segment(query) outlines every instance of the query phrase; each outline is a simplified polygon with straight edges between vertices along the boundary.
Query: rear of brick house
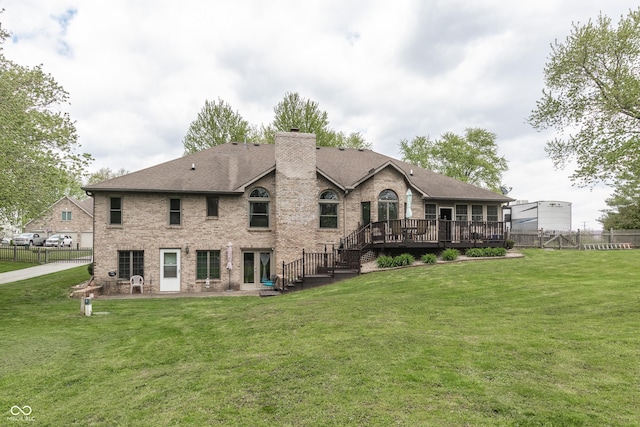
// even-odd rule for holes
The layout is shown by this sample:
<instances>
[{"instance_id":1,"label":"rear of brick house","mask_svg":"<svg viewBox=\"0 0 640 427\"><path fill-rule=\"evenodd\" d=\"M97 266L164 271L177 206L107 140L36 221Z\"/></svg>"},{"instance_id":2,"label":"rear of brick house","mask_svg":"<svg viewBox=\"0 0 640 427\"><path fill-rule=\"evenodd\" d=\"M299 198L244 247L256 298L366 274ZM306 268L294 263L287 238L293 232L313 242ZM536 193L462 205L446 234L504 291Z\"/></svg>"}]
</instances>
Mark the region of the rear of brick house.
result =
<instances>
[{"instance_id":1,"label":"rear of brick house","mask_svg":"<svg viewBox=\"0 0 640 427\"><path fill-rule=\"evenodd\" d=\"M387 224L385 229L393 231L393 220L414 231L432 224L469 220L469 224L501 224L492 229L493 237L502 230L502 204L512 199L417 167L368 150L316 147L315 135L296 132L279 132L274 145L233 143L225 144L84 188L94 199L94 276L97 284L119 280L126 283L131 275L140 274L145 278L145 292L201 292L231 289L259 289L261 280L283 272L283 264L300 259L302 251L317 252L355 241L349 237L364 231L373 233L372 224ZM387 239L375 242L370 237L358 243L358 250L384 250L396 245L437 248L443 245L442 241L411 238L411 241ZM411 207L413 223L406 219L407 189L413 194ZM484 231L483 240L474 239L473 245L486 241L489 231ZM454 245L457 239L450 233L447 240ZM464 246L468 241L459 236L457 242Z\"/></svg>"}]
</instances>

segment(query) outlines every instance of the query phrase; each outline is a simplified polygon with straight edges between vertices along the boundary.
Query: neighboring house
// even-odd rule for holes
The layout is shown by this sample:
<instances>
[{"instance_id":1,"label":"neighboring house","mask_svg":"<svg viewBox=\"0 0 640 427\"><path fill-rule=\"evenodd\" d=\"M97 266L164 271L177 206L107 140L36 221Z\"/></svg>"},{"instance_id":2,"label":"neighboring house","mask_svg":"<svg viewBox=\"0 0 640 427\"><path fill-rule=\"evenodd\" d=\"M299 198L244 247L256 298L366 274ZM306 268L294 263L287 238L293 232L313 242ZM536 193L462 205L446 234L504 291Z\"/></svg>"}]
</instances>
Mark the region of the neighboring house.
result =
<instances>
[{"instance_id":1,"label":"neighboring house","mask_svg":"<svg viewBox=\"0 0 640 427\"><path fill-rule=\"evenodd\" d=\"M285 264L300 259L303 251L321 252L334 246L363 251L380 251L403 247L426 251L443 247L498 246L504 243L504 225L502 221L502 205L512 199L368 150L316 147L315 135L295 132L279 132L273 145L233 143L224 144L133 173L85 187L86 192L94 198L94 277L99 284L109 282L110 273L123 282L136 273L145 277L145 292L203 291L209 281L211 289L254 289L260 286L260 280L283 272Z\"/></svg>"},{"instance_id":2,"label":"neighboring house","mask_svg":"<svg viewBox=\"0 0 640 427\"><path fill-rule=\"evenodd\" d=\"M24 228L25 232L33 232L44 233L48 236L54 234L60 234L69 235L73 240L73 247L89 248L93 247L93 199L89 198L82 200L78 200L72 197L64 196L56 202L38 217L28 222Z\"/></svg>"}]
</instances>

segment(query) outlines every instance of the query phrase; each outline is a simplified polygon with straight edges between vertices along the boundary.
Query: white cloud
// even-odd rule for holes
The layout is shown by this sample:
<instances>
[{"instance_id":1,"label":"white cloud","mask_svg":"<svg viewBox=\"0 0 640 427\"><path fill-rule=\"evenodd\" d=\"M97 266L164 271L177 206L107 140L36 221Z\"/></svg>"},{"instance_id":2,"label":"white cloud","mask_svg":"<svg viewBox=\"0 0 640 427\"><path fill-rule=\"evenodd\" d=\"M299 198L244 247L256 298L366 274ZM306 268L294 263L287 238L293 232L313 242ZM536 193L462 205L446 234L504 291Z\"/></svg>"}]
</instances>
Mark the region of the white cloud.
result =
<instances>
[{"instance_id":1,"label":"white cloud","mask_svg":"<svg viewBox=\"0 0 640 427\"><path fill-rule=\"evenodd\" d=\"M271 122L274 107L289 90L316 101L328 113L333 127L346 132L359 131L381 153L398 157L398 140L424 134L436 138L446 131L463 132L466 127L483 127L497 134L501 152L511 163L504 182L513 188L511 197L532 200L563 200L573 202L574 227L598 228L596 221L610 191L604 187L591 190L571 187L570 170L556 171L543 149L548 135L535 132L525 121L541 93L543 69L552 41L566 37L573 22L595 18L601 10L615 21L638 3L630 0L614 0L604 3L593 0L545 0L527 3L498 0L476 1L363 0L348 2L332 0L302 2L291 0L152 1L102 0L0 0L2 26L14 32L13 40L4 44L6 56L23 65L41 64L71 95L70 113L76 122L82 148L95 156L94 168L138 170L182 155L181 139L206 100L224 99L254 125Z\"/></svg>"}]
</instances>

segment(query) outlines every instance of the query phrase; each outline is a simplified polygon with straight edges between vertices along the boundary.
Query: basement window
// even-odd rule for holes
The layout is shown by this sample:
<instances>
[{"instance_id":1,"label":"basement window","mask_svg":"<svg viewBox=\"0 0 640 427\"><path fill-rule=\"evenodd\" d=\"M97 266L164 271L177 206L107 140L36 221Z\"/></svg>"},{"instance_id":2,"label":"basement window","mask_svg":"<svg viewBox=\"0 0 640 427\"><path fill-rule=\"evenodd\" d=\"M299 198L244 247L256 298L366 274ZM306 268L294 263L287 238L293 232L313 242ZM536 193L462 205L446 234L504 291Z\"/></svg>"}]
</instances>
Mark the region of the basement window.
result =
<instances>
[{"instance_id":1,"label":"basement window","mask_svg":"<svg viewBox=\"0 0 640 427\"><path fill-rule=\"evenodd\" d=\"M220 279L220 250L203 250L196 252L196 280L215 279Z\"/></svg>"}]
</instances>

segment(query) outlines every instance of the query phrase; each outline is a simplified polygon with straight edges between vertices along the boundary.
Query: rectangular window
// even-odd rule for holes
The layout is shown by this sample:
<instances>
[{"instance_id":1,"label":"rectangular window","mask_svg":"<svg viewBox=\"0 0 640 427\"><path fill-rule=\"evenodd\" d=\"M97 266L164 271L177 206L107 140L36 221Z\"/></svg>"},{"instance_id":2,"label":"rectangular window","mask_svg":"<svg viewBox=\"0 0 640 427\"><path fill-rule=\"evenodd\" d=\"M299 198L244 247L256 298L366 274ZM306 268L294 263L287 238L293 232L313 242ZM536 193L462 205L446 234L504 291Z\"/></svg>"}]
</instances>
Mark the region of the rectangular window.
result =
<instances>
[{"instance_id":1,"label":"rectangular window","mask_svg":"<svg viewBox=\"0 0 640 427\"><path fill-rule=\"evenodd\" d=\"M498 207L496 206L487 206L487 221L490 222L498 222Z\"/></svg>"},{"instance_id":2,"label":"rectangular window","mask_svg":"<svg viewBox=\"0 0 640 427\"><path fill-rule=\"evenodd\" d=\"M175 198L171 198L169 201L169 225L181 225L181 199Z\"/></svg>"},{"instance_id":3,"label":"rectangular window","mask_svg":"<svg viewBox=\"0 0 640 427\"><path fill-rule=\"evenodd\" d=\"M163 278L178 278L178 256L176 252L167 252L169 251L163 253L163 260L162 264L163 270Z\"/></svg>"},{"instance_id":4,"label":"rectangular window","mask_svg":"<svg viewBox=\"0 0 640 427\"><path fill-rule=\"evenodd\" d=\"M136 275L144 276L144 251L118 251L118 278L123 279L130 279L131 276Z\"/></svg>"},{"instance_id":5,"label":"rectangular window","mask_svg":"<svg viewBox=\"0 0 640 427\"><path fill-rule=\"evenodd\" d=\"M320 203L320 228L338 228L338 203Z\"/></svg>"},{"instance_id":6,"label":"rectangular window","mask_svg":"<svg viewBox=\"0 0 640 427\"><path fill-rule=\"evenodd\" d=\"M483 221L483 206L481 205L472 205L472 221L481 222Z\"/></svg>"},{"instance_id":7,"label":"rectangular window","mask_svg":"<svg viewBox=\"0 0 640 427\"><path fill-rule=\"evenodd\" d=\"M466 205L456 205L455 209L456 217L456 221L468 221L468 206Z\"/></svg>"},{"instance_id":8,"label":"rectangular window","mask_svg":"<svg viewBox=\"0 0 640 427\"><path fill-rule=\"evenodd\" d=\"M72 215L71 211L62 211L62 221L71 221Z\"/></svg>"},{"instance_id":9,"label":"rectangular window","mask_svg":"<svg viewBox=\"0 0 640 427\"><path fill-rule=\"evenodd\" d=\"M118 225L122 224L122 198L118 197L111 197L110 202L109 223L113 225Z\"/></svg>"},{"instance_id":10,"label":"rectangular window","mask_svg":"<svg viewBox=\"0 0 640 427\"><path fill-rule=\"evenodd\" d=\"M428 220L436 220L437 218L436 204L425 204L425 219Z\"/></svg>"},{"instance_id":11,"label":"rectangular window","mask_svg":"<svg viewBox=\"0 0 640 427\"><path fill-rule=\"evenodd\" d=\"M220 251L210 250L212 251L196 251L196 279L203 280L208 278L211 279L220 279Z\"/></svg>"},{"instance_id":12,"label":"rectangular window","mask_svg":"<svg viewBox=\"0 0 640 427\"><path fill-rule=\"evenodd\" d=\"M217 196L208 196L206 197L207 209L207 217L218 217L219 197Z\"/></svg>"},{"instance_id":13,"label":"rectangular window","mask_svg":"<svg viewBox=\"0 0 640 427\"><path fill-rule=\"evenodd\" d=\"M269 202L250 202L250 227L269 228Z\"/></svg>"}]
</instances>

